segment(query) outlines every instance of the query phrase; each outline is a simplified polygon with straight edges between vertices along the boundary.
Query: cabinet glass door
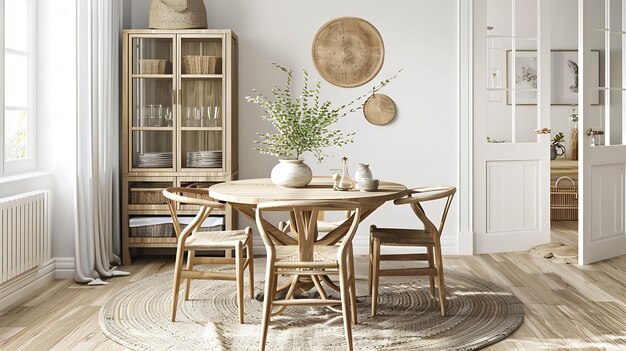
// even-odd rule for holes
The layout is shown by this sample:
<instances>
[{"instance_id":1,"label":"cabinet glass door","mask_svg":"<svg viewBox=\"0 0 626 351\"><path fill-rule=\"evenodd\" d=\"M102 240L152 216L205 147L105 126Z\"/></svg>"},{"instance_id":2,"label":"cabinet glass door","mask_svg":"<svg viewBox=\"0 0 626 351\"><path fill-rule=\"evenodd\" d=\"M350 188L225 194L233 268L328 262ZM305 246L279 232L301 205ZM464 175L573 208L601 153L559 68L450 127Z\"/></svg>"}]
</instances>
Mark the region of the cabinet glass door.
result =
<instances>
[{"instance_id":1,"label":"cabinet glass door","mask_svg":"<svg viewBox=\"0 0 626 351\"><path fill-rule=\"evenodd\" d=\"M131 92L129 111L131 136L131 168L150 169L174 169L175 163L174 151L175 143L175 128L176 114L175 93L176 81L174 71L177 61L173 59L175 52L175 35L161 37L131 37Z\"/></svg>"},{"instance_id":2,"label":"cabinet glass door","mask_svg":"<svg viewBox=\"0 0 626 351\"><path fill-rule=\"evenodd\" d=\"M181 58L179 65L180 76L179 80L180 94L179 100L180 134L179 148L180 152L180 169L223 169L223 159L222 154L224 142L223 133L223 126L224 106L223 101L224 81L223 76L224 52L222 42L222 36L210 37L200 37L181 35L179 39L179 54Z\"/></svg>"}]
</instances>

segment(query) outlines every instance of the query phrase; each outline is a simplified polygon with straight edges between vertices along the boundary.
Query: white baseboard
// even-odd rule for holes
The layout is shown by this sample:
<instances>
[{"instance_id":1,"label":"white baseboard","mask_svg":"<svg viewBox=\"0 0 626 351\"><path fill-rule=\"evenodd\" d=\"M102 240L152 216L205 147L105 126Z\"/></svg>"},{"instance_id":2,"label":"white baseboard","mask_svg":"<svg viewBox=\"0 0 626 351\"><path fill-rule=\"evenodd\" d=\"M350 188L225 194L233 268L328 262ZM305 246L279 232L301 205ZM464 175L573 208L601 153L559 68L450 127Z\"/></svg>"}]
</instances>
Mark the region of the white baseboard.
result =
<instances>
[{"instance_id":1,"label":"white baseboard","mask_svg":"<svg viewBox=\"0 0 626 351\"><path fill-rule=\"evenodd\" d=\"M0 286L0 314L4 313L16 306L31 298L45 288L46 285L57 279L74 279L75 265L74 257L55 257L28 272L5 283Z\"/></svg>"},{"instance_id":2,"label":"white baseboard","mask_svg":"<svg viewBox=\"0 0 626 351\"><path fill-rule=\"evenodd\" d=\"M0 286L0 314L4 313L35 295L49 283L55 279L55 260L52 258L38 267L11 280L5 283Z\"/></svg>"},{"instance_id":3,"label":"white baseboard","mask_svg":"<svg viewBox=\"0 0 626 351\"><path fill-rule=\"evenodd\" d=\"M73 279L75 276L75 257L55 257L55 279Z\"/></svg>"}]
</instances>

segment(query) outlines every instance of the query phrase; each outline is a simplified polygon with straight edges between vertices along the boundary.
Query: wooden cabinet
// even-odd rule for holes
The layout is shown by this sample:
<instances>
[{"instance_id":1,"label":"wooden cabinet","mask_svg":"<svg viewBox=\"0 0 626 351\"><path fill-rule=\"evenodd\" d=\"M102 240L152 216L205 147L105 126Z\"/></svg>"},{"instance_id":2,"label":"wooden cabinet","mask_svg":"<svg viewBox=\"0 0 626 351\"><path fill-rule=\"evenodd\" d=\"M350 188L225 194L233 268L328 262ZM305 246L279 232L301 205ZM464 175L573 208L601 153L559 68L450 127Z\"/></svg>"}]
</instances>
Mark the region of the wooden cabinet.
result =
<instances>
[{"instance_id":1,"label":"wooden cabinet","mask_svg":"<svg viewBox=\"0 0 626 351\"><path fill-rule=\"evenodd\" d=\"M173 232L162 227L152 236L145 236L146 230L130 230L131 223L152 223L156 226L164 226L169 212L160 191L167 186L207 187L213 184L236 179L238 170L237 149L237 36L230 30L124 30L123 35L123 59L122 162L122 257L124 265L130 263L132 248L156 248L175 247L176 240ZM235 227L232 208L228 207L212 222L217 223L221 220L223 228L228 229ZM182 215L195 215L196 208L185 208Z\"/></svg>"}]
</instances>

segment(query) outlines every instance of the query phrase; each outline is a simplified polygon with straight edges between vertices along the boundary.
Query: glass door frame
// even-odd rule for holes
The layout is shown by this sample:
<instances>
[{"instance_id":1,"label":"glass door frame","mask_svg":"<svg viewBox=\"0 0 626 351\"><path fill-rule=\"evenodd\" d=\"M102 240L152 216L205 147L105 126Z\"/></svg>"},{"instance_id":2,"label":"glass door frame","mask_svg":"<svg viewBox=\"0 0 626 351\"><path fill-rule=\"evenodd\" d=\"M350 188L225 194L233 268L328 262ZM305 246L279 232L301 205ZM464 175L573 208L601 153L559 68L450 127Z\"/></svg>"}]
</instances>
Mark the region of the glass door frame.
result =
<instances>
[{"instance_id":1,"label":"glass door frame","mask_svg":"<svg viewBox=\"0 0 626 351\"><path fill-rule=\"evenodd\" d=\"M126 98L130 102L134 102L134 80L147 79L165 79L170 78L172 82L172 112L174 115L172 118L173 123L172 127L133 127L133 115L134 104L128 103L127 120L122 123L126 123L128 132L128 168L129 172L170 172L176 171L177 159L177 149L176 151L178 133L176 133L178 116L178 109L174 108L177 103L177 98L176 94L178 87L177 73L176 68L178 66L177 47L178 42L176 38L177 34L130 34L128 37L128 47L133 51L129 53L127 65L128 69L128 92ZM173 164L171 168L147 168L134 166L134 151L133 146L135 142L134 135L136 131L140 132L145 131L151 131L170 132L172 140L172 160ZM134 72L134 65L137 60L134 42L137 39L170 39L172 43L172 50L171 54L172 64L172 73L164 74L151 74L147 75Z\"/></svg>"},{"instance_id":2,"label":"glass door frame","mask_svg":"<svg viewBox=\"0 0 626 351\"><path fill-rule=\"evenodd\" d=\"M225 34L185 33L176 34L176 57L177 57L175 70L176 74L176 93L177 117L176 122L179 127L176 130L176 152L177 154L175 166L177 171L190 172L224 172L226 168L227 157L226 152L226 140L227 126L225 122L228 113L225 94L227 87L226 83L227 79L227 51L225 39ZM221 127L184 127L182 123L183 109L182 103L183 85L183 79L221 79ZM191 132L194 131L213 131L221 133L222 167L218 168L198 168L184 167L182 163L183 157L182 153L183 151L182 143L183 137L183 132ZM195 75L187 74L183 75L182 64L182 42L186 39L207 39L205 40L219 39L221 47L222 69L222 74Z\"/></svg>"}]
</instances>

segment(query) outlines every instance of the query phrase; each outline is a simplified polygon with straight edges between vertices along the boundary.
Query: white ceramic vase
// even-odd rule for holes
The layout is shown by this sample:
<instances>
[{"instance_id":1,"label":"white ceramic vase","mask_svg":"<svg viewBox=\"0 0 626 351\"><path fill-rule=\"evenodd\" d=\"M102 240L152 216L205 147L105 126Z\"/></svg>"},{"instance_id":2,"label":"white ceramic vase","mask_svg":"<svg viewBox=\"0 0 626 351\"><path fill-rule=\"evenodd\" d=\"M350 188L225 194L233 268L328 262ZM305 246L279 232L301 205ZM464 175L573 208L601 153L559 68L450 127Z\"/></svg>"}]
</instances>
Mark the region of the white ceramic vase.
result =
<instances>
[{"instance_id":1,"label":"white ceramic vase","mask_svg":"<svg viewBox=\"0 0 626 351\"><path fill-rule=\"evenodd\" d=\"M363 179L371 179L373 178L371 170L369 168L369 164L365 163L358 163L354 178L357 181Z\"/></svg>"},{"instance_id":2,"label":"white ceramic vase","mask_svg":"<svg viewBox=\"0 0 626 351\"><path fill-rule=\"evenodd\" d=\"M296 160L286 160L280 159L278 164L271 170L271 179L274 184L280 187L293 188L297 188L304 187L310 183L312 179L312 172L309 166L304 163L304 160L300 159Z\"/></svg>"}]
</instances>

